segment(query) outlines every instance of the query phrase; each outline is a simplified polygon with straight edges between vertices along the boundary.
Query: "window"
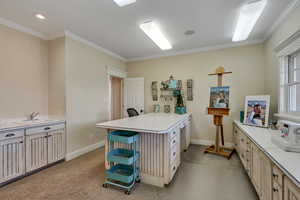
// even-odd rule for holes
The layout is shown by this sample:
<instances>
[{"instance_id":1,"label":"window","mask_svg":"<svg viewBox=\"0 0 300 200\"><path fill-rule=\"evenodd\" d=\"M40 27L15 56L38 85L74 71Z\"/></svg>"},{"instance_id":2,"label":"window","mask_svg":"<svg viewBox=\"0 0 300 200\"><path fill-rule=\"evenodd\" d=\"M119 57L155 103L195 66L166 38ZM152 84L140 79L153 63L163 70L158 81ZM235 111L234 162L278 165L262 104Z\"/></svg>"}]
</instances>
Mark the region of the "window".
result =
<instances>
[{"instance_id":1,"label":"window","mask_svg":"<svg viewBox=\"0 0 300 200\"><path fill-rule=\"evenodd\" d=\"M280 75L280 110L284 112L300 112L300 51L297 52L292 54L285 57L281 66Z\"/></svg>"}]
</instances>

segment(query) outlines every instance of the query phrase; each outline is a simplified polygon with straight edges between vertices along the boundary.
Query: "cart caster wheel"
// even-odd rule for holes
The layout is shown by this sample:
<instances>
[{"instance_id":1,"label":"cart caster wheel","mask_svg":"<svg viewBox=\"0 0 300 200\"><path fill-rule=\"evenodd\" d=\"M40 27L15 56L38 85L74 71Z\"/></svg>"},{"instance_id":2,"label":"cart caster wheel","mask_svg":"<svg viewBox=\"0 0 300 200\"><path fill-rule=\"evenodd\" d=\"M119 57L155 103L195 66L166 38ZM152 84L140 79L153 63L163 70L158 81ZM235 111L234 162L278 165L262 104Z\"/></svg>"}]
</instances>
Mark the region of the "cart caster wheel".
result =
<instances>
[{"instance_id":1,"label":"cart caster wheel","mask_svg":"<svg viewBox=\"0 0 300 200\"><path fill-rule=\"evenodd\" d=\"M125 191L125 194L130 195L131 193L131 191Z\"/></svg>"},{"instance_id":2,"label":"cart caster wheel","mask_svg":"<svg viewBox=\"0 0 300 200\"><path fill-rule=\"evenodd\" d=\"M141 181L142 180L138 179L137 178L136 183L140 183Z\"/></svg>"},{"instance_id":3,"label":"cart caster wheel","mask_svg":"<svg viewBox=\"0 0 300 200\"><path fill-rule=\"evenodd\" d=\"M107 188L108 186L105 182L102 186L103 188Z\"/></svg>"}]
</instances>

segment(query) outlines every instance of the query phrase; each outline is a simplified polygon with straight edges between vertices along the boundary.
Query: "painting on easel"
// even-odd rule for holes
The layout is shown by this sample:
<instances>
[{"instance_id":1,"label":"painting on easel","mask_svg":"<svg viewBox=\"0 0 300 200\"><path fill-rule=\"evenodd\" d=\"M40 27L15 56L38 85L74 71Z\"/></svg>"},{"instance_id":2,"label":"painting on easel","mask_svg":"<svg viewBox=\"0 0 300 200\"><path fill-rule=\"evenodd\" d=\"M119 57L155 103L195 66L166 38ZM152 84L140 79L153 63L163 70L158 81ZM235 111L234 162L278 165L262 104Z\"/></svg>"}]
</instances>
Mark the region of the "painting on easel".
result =
<instances>
[{"instance_id":1,"label":"painting on easel","mask_svg":"<svg viewBox=\"0 0 300 200\"><path fill-rule=\"evenodd\" d=\"M229 86L222 86L218 87L211 87L210 90L210 108L229 108Z\"/></svg>"}]
</instances>

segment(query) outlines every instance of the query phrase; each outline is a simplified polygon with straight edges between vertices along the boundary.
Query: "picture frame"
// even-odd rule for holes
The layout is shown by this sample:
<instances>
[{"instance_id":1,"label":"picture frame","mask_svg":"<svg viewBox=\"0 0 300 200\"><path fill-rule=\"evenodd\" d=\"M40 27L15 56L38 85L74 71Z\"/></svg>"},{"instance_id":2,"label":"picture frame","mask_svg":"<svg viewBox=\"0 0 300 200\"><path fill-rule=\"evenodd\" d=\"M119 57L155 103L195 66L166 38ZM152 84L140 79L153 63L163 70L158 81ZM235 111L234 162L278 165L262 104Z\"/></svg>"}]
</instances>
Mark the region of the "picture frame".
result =
<instances>
[{"instance_id":1,"label":"picture frame","mask_svg":"<svg viewBox=\"0 0 300 200\"><path fill-rule=\"evenodd\" d=\"M244 117L244 124L254 126L267 128L268 127L269 117L270 99L270 95L259 95L257 96L246 96L245 100Z\"/></svg>"},{"instance_id":2,"label":"picture frame","mask_svg":"<svg viewBox=\"0 0 300 200\"><path fill-rule=\"evenodd\" d=\"M229 108L229 93L230 87L228 86L221 86L217 87L211 87L210 90L210 98L209 107L212 108Z\"/></svg>"}]
</instances>

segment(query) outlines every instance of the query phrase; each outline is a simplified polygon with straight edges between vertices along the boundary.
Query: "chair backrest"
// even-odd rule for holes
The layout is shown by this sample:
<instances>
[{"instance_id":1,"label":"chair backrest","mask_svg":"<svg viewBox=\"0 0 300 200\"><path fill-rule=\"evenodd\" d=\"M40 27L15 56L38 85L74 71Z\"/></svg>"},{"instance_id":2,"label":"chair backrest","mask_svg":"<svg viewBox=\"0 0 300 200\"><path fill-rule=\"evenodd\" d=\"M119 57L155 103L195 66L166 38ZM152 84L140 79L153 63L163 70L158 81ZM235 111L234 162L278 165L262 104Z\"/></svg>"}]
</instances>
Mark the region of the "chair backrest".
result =
<instances>
[{"instance_id":1,"label":"chair backrest","mask_svg":"<svg viewBox=\"0 0 300 200\"><path fill-rule=\"evenodd\" d=\"M132 117L140 115L139 114L136 109L132 108L128 108L127 111L129 117Z\"/></svg>"}]
</instances>

